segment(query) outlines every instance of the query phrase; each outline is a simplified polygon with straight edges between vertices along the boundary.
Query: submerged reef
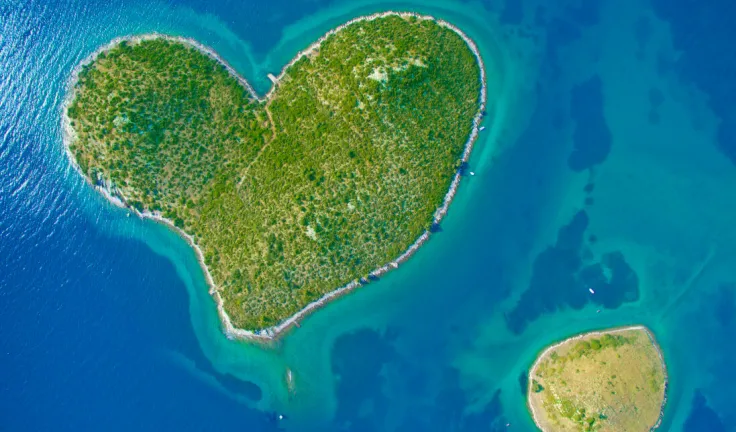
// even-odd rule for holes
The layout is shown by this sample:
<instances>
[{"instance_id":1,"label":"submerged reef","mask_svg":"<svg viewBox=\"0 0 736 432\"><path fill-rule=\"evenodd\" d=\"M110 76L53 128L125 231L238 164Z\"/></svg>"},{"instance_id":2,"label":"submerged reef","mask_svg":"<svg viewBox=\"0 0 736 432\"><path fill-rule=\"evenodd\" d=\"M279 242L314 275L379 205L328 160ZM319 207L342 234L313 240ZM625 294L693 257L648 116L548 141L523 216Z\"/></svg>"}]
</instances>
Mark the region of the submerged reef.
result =
<instances>
[{"instance_id":1,"label":"submerged reef","mask_svg":"<svg viewBox=\"0 0 736 432\"><path fill-rule=\"evenodd\" d=\"M615 309L625 303L638 301L639 297L639 278L620 251L614 251L601 254L598 260L594 260L588 246L596 241L595 235L588 236L587 243L585 236L589 221L587 213L583 209L574 215L570 222L559 229L556 243L539 253L533 262L532 275L527 290L523 293L518 303L506 315L506 322L509 329L518 334L523 332L527 325L546 313L551 313L566 307L580 309L591 303L610 309Z\"/></svg>"}]
</instances>

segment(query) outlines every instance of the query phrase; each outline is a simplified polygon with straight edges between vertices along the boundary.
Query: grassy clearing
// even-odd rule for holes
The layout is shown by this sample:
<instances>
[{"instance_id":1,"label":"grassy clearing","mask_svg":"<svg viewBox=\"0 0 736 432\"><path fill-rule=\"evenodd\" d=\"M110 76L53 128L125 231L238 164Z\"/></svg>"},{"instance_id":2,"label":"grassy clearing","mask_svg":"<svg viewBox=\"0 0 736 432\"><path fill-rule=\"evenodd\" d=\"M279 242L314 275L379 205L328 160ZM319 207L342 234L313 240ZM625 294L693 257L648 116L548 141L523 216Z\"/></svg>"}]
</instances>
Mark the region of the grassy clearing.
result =
<instances>
[{"instance_id":1,"label":"grassy clearing","mask_svg":"<svg viewBox=\"0 0 736 432\"><path fill-rule=\"evenodd\" d=\"M651 340L645 329L638 328L608 333L595 333L567 341L547 352L538 362L530 374L529 403L535 413L537 423L544 431L649 431L658 421L665 396L666 376L658 350Z\"/></svg>"}]
</instances>

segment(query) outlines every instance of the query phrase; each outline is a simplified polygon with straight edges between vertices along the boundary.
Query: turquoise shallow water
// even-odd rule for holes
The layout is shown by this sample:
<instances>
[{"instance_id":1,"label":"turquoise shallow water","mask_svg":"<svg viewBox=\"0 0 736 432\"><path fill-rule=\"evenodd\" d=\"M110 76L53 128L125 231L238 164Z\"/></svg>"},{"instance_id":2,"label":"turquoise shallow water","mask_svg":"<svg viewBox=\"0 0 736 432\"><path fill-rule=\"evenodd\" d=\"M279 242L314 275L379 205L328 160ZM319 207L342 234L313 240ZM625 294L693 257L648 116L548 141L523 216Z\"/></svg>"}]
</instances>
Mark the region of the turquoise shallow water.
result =
<instances>
[{"instance_id":1,"label":"turquoise shallow water","mask_svg":"<svg viewBox=\"0 0 736 432\"><path fill-rule=\"evenodd\" d=\"M3 172L0 195L0 430L100 429L440 431L533 430L522 390L526 370L545 345L582 331L638 323L651 327L663 348L671 379L663 430L734 430L733 395L736 350L728 342L736 327L736 274L732 265L736 252L733 194L736 184L731 86L724 84L736 69L727 63L733 31L720 17L735 13L730 5L714 3L702 10L683 2L606 1L368 2L165 2L0 2L0 168ZM279 71L297 52L331 28L351 18L383 10L408 10L434 15L454 23L476 41L486 62L492 109L469 163L476 176L465 178L440 232L403 267L312 315L284 339L266 348L226 339L194 255L185 242L163 226L129 217L108 204L76 175L63 155L58 115L68 75L77 62L114 36L154 31L191 37L215 49L264 94L270 86L265 74ZM294 392L286 389L287 368L294 373Z\"/></svg>"}]
</instances>

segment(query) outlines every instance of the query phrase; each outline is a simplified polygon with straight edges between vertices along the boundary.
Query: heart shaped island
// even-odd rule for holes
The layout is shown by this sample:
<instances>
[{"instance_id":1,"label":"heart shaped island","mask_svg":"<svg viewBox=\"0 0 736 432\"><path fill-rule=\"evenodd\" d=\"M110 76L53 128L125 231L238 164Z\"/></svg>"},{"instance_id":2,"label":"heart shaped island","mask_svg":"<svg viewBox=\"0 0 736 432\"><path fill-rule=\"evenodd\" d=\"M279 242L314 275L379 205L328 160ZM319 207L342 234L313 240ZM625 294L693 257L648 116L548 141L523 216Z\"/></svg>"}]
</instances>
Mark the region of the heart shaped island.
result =
<instances>
[{"instance_id":1,"label":"heart shaped island","mask_svg":"<svg viewBox=\"0 0 736 432\"><path fill-rule=\"evenodd\" d=\"M198 252L227 333L236 337L272 339L309 311L395 267L428 238L430 229L445 214L476 136L485 103L485 79L482 60L473 42L455 27L443 21L417 14L388 12L355 19L326 34L287 65L266 97L259 98L247 82L213 52L189 39L154 34L116 39L93 54L74 71L62 118L67 152L78 171L113 202L127 207L139 215L165 222L178 230Z\"/></svg>"}]
</instances>

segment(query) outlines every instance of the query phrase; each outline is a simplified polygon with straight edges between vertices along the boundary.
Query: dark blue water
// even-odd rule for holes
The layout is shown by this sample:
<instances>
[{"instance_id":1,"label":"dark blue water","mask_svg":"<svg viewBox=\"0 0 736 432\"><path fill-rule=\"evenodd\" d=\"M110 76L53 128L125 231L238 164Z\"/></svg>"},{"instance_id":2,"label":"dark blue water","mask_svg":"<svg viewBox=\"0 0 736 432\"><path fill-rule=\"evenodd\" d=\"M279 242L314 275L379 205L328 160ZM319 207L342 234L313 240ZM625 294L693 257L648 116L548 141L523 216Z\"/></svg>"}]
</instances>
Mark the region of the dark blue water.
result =
<instances>
[{"instance_id":1,"label":"dark blue water","mask_svg":"<svg viewBox=\"0 0 736 432\"><path fill-rule=\"evenodd\" d=\"M544 345L581 331L640 322L653 329L664 351L672 382L663 430L736 431L736 347L729 341L736 332L736 227L736 44L736 6L727 1L643 0L432 2L291 1L0 1L0 430L225 430L474 431L535 430L524 405L525 371ZM67 78L78 61L115 36L154 31L186 35L213 46L263 93L268 89L265 72L275 72L300 49L333 26L355 16L387 9L413 10L437 15L456 24L476 40L487 62L499 51L504 73L490 74L503 97L469 164L477 175L466 179L447 219L427 246L405 266L313 315L295 332L269 349L242 345L222 337L193 254L182 241L151 222L134 220L111 206L77 176L64 156L59 119ZM287 366L295 373L296 393L288 394L282 380Z\"/></svg>"}]
</instances>

